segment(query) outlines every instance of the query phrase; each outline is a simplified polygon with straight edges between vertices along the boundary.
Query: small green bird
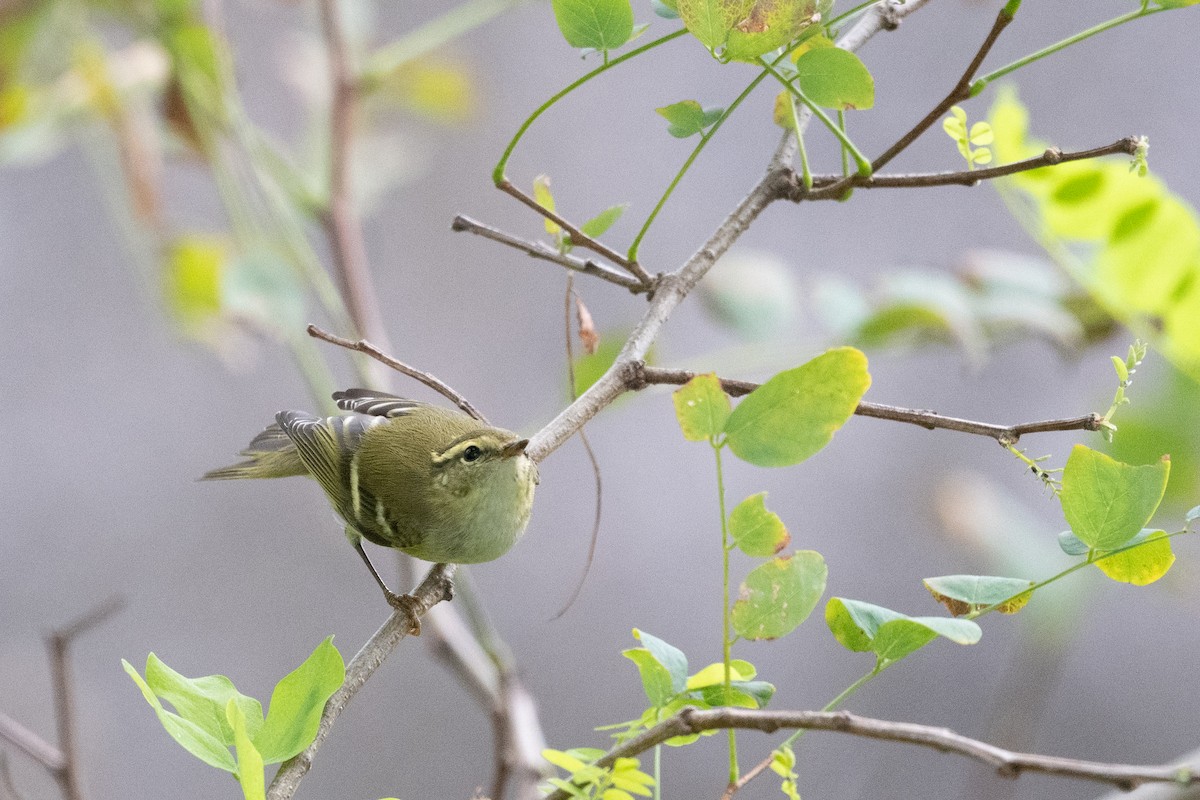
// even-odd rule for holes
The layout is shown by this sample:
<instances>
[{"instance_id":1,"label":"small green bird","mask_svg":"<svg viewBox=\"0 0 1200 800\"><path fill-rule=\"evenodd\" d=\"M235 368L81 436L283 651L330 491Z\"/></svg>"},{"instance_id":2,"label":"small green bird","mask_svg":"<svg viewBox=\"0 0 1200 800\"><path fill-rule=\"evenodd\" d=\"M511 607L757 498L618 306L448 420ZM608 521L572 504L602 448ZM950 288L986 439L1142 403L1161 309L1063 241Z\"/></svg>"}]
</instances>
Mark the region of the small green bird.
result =
<instances>
[{"instance_id":1,"label":"small green bird","mask_svg":"<svg viewBox=\"0 0 1200 800\"><path fill-rule=\"evenodd\" d=\"M366 389L351 389L333 394L338 407L353 414L323 418L299 411L284 411L240 453L248 460L205 473L204 480L309 476L317 480L346 524L345 532L393 607L412 613L410 596L391 593L362 548L362 537L383 547L393 547L425 561L466 564L492 561L507 552L526 529L539 476L536 464L524 453L529 441L503 429L492 427L461 412Z\"/></svg>"}]
</instances>

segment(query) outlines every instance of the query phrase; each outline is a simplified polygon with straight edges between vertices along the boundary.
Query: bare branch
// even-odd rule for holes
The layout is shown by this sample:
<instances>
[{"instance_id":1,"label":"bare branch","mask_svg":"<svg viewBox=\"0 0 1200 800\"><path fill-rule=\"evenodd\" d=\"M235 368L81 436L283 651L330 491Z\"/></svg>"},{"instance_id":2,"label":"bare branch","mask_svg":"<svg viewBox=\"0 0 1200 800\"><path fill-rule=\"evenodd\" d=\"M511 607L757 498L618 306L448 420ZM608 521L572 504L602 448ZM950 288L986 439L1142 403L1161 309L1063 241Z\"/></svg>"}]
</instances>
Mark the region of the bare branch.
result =
<instances>
[{"instance_id":1,"label":"bare branch","mask_svg":"<svg viewBox=\"0 0 1200 800\"><path fill-rule=\"evenodd\" d=\"M469 232L500 243L521 251L534 258L554 263L569 269L593 276L626 288L635 293L639 293L649 291L649 286L630 276L597 262L559 253L544 243L536 241L530 242L460 214L452 223L452 230L459 232Z\"/></svg>"},{"instance_id":2,"label":"bare branch","mask_svg":"<svg viewBox=\"0 0 1200 800\"><path fill-rule=\"evenodd\" d=\"M0 738L7 741L43 766L52 773L57 774L65 769L65 759L61 751L35 733L0 711Z\"/></svg>"},{"instance_id":3,"label":"bare branch","mask_svg":"<svg viewBox=\"0 0 1200 800\"><path fill-rule=\"evenodd\" d=\"M855 188L920 188L951 185L974 186L981 182L1058 164L1119 154L1135 155L1140 143L1140 137L1129 136L1104 146L1082 151L1064 152L1056 148L1049 148L1039 156L1008 164L988 168L939 173L854 175L847 177L836 175L813 176L813 190L806 190L798 177L793 174L792 184L784 198L796 202L804 200L831 200L839 197L827 191L835 185L839 187L839 192L848 186Z\"/></svg>"},{"instance_id":4,"label":"bare branch","mask_svg":"<svg viewBox=\"0 0 1200 800\"><path fill-rule=\"evenodd\" d=\"M636 756L674 737L721 729L745 729L772 733L782 729L822 730L916 745L944 752L957 753L992 766L1004 777L1015 778L1027 771L1104 783L1126 790L1148 783L1161 783L1184 787L1200 783L1200 773L1175 766L1142 766L1098 762L1010 751L982 741L963 736L947 728L863 717L846 712L790 711L771 711L736 708L706 709L687 708L634 738L620 745L595 762L599 766L610 766L618 758ZM567 800L568 794L559 789L545 800Z\"/></svg>"},{"instance_id":5,"label":"bare branch","mask_svg":"<svg viewBox=\"0 0 1200 800\"><path fill-rule=\"evenodd\" d=\"M644 286L650 289L656 280L637 263L589 236L570 222L552 210L545 208L532 197L519 189L507 178L496 185L500 190L514 197L543 216L559 225L570 237L573 244L583 247L604 257L626 269Z\"/></svg>"},{"instance_id":6,"label":"bare branch","mask_svg":"<svg viewBox=\"0 0 1200 800\"><path fill-rule=\"evenodd\" d=\"M345 682L326 703L316 738L305 750L282 765L272 781L267 793L268 800L287 800L293 796L300 782L311 767L316 754L329 734L333 724L360 688L409 632L411 620L407 614L397 611L391 615L347 665ZM420 617L426 615L435 605L452 597L452 580L455 570L455 565L439 564L433 567L423 581L412 593L417 600L413 610Z\"/></svg>"},{"instance_id":7,"label":"bare branch","mask_svg":"<svg viewBox=\"0 0 1200 800\"><path fill-rule=\"evenodd\" d=\"M311 324L307 327L307 332L311 336L347 349L363 353L393 369L415 379L441 394L456 404L459 408L472 417L486 424L487 420L466 398L447 384L430 374L410 366L392 357L364 339L353 341L327 332L315 325Z\"/></svg>"},{"instance_id":8,"label":"bare branch","mask_svg":"<svg viewBox=\"0 0 1200 800\"><path fill-rule=\"evenodd\" d=\"M75 638L100 624L121 609L125 602L122 597L114 596L76 620L53 632L48 639L50 653L59 746L62 754L62 768L53 772L67 800L83 800L85 795L82 783L81 766L77 748L74 706L74 685L70 678L69 648Z\"/></svg>"}]
</instances>

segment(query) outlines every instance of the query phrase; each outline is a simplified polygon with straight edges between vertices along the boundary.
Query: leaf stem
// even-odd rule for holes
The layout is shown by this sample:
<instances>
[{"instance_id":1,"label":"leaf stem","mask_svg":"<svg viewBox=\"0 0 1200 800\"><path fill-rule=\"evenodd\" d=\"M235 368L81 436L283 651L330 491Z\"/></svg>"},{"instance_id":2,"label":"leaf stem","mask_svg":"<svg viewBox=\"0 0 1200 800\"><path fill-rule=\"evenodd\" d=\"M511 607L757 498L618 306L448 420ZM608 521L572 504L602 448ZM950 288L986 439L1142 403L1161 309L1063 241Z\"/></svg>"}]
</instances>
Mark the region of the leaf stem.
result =
<instances>
[{"instance_id":1,"label":"leaf stem","mask_svg":"<svg viewBox=\"0 0 1200 800\"><path fill-rule=\"evenodd\" d=\"M722 581L723 590L722 609L723 637L722 642L725 698L727 703L732 694L731 661L732 631L730 605L730 541L726 509L721 452L725 442L715 440L711 442L715 458L719 506L721 518ZM739 775L735 730L729 729L729 785L736 785Z\"/></svg>"},{"instance_id":2,"label":"leaf stem","mask_svg":"<svg viewBox=\"0 0 1200 800\"><path fill-rule=\"evenodd\" d=\"M726 109L719 119L702 135L700 140L664 192L634 239L627 254L629 261L637 261L640 243L678 184L701 152L736 108L740 105L767 75L765 71L759 74Z\"/></svg>"},{"instance_id":3,"label":"leaf stem","mask_svg":"<svg viewBox=\"0 0 1200 800\"><path fill-rule=\"evenodd\" d=\"M686 27L646 44L608 62L580 77L542 103L521 125L507 146L493 171L493 182L499 186L505 179L506 166L516 146L533 123L546 111L560 100L598 75L640 54L688 33Z\"/></svg>"},{"instance_id":4,"label":"leaf stem","mask_svg":"<svg viewBox=\"0 0 1200 800\"><path fill-rule=\"evenodd\" d=\"M797 144L797 150L801 167L801 178L805 189L810 191L813 187L813 179L803 138L802 125L797 111L795 98L787 97ZM845 150L843 150L843 161L845 161Z\"/></svg>"},{"instance_id":5,"label":"leaf stem","mask_svg":"<svg viewBox=\"0 0 1200 800\"><path fill-rule=\"evenodd\" d=\"M778 72L771 63L764 58L760 58L760 62L768 72L780 82L796 99L805 104L816 117L829 129L854 159L858 168L858 174L866 177L872 173L871 161L862 153L841 128L818 106L805 95L793 82Z\"/></svg>"},{"instance_id":6,"label":"leaf stem","mask_svg":"<svg viewBox=\"0 0 1200 800\"><path fill-rule=\"evenodd\" d=\"M1139 18L1151 15L1168 9L1164 7L1150 8L1147 2L1143 2L1140 9L1119 16L1080 32L1017 60L1005 66L976 79L971 86L971 96L976 96L990 83L1036 61L1098 34Z\"/></svg>"}]
</instances>

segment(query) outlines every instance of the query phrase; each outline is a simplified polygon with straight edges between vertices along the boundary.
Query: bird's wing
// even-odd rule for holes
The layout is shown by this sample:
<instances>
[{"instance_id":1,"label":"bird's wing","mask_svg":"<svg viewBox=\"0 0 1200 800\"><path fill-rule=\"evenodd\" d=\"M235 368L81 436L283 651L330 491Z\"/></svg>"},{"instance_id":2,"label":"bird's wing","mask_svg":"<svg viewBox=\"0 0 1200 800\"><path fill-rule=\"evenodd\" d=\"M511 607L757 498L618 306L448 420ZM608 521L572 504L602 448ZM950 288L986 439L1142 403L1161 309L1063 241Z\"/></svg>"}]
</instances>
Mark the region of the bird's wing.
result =
<instances>
[{"instance_id":1,"label":"bird's wing","mask_svg":"<svg viewBox=\"0 0 1200 800\"><path fill-rule=\"evenodd\" d=\"M283 411L276 415L277 425L295 445L301 459L311 475L319 482L341 513L352 506L352 462L364 432L385 420L374 418L343 416L322 418L300 411Z\"/></svg>"},{"instance_id":2,"label":"bird's wing","mask_svg":"<svg viewBox=\"0 0 1200 800\"><path fill-rule=\"evenodd\" d=\"M333 393L333 398L340 409L366 415L391 418L405 416L423 404L417 401L410 400L386 393L360 388L353 388Z\"/></svg>"}]
</instances>

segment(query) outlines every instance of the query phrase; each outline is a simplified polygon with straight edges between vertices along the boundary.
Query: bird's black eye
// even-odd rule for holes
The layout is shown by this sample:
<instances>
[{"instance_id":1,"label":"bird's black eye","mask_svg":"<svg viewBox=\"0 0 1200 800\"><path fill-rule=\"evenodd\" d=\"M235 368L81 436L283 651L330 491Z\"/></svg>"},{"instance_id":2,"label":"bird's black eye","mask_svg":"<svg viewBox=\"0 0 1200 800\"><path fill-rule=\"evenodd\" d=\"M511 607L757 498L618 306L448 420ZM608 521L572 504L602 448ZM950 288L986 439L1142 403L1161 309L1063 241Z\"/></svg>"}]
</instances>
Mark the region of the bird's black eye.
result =
<instances>
[{"instance_id":1,"label":"bird's black eye","mask_svg":"<svg viewBox=\"0 0 1200 800\"><path fill-rule=\"evenodd\" d=\"M463 460L467 462L473 462L477 460L481 457L482 453L481 449L475 445L471 445L463 451Z\"/></svg>"}]
</instances>

